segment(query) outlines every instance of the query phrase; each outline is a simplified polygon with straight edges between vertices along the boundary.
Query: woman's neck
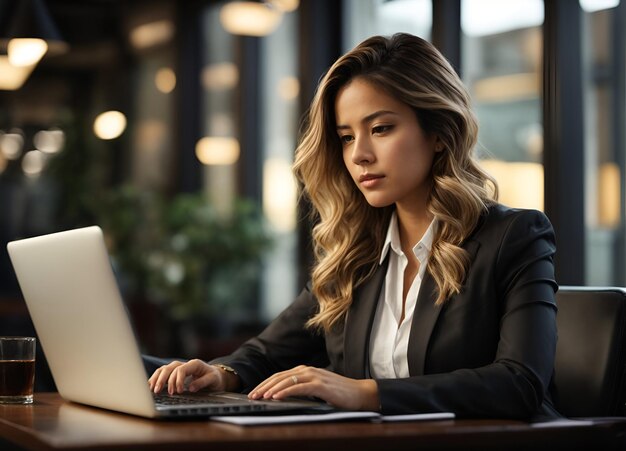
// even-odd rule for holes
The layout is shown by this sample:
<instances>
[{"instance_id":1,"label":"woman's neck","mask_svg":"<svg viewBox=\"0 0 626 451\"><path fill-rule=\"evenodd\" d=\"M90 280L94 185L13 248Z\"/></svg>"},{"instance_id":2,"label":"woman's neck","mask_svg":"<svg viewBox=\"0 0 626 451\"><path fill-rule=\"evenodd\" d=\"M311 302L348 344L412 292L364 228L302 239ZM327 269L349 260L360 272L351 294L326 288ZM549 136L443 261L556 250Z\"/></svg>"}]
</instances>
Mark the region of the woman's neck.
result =
<instances>
[{"instance_id":1,"label":"woman's neck","mask_svg":"<svg viewBox=\"0 0 626 451\"><path fill-rule=\"evenodd\" d=\"M399 208L396 210L398 219L398 229L402 248L406 255L418 242L419 242L425 233L432 221L433 215L426 209L418 211L409 211Z\"/></svg>"}]
</instances>

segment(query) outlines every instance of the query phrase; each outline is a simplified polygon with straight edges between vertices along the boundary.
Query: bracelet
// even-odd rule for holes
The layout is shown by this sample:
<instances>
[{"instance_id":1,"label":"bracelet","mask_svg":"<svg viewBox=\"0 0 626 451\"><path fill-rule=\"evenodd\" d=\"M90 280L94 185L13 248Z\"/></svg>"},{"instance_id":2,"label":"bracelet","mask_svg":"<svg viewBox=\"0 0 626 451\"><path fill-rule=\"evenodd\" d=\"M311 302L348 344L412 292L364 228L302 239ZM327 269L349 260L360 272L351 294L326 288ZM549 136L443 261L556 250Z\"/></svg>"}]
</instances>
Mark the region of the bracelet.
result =
<instances>
[{"instance_id":1,"label":"bracelet","mask_svg":"<svg viewBox=\"0 0 626 451\"><path fill-rule=\"evenodd\" d=\"M222 364L212 364L212 366L219 368L226 372L231 373L235 375L238 375L237 371L233 368L229 366Z\"/></svg>"}]
</instances>

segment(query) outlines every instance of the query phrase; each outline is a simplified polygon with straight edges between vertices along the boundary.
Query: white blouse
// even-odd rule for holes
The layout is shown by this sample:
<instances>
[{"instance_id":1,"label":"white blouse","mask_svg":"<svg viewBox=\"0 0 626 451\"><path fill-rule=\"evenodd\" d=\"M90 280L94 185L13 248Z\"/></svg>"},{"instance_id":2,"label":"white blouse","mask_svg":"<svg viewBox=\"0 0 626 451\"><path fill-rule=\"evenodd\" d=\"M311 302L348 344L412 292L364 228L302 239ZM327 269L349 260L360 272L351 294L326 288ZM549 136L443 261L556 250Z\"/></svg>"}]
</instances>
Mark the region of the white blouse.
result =
<instances>
[{"instance_id":1,"label":"white blouse","mask_svg":"<svg viewBox=\"0 0 626 451\"><path fill-rule=\"evenodd\" d=\"M408 260L401 248L396 212L393 213L381 255L379 264L383 263L390 249L389 264L379 299L370 338L369 354L370 372L372 378L402 378L409 377L409 373L407 353L412 320L418 294L426 268L432 245L436 226L435 220L433 220L421 239L412 249L420 264L418 273L412 282L406 298L405 315L402 324L398 325L402 314L402 303L404 275Z\"/></svg>"}]
</instances>

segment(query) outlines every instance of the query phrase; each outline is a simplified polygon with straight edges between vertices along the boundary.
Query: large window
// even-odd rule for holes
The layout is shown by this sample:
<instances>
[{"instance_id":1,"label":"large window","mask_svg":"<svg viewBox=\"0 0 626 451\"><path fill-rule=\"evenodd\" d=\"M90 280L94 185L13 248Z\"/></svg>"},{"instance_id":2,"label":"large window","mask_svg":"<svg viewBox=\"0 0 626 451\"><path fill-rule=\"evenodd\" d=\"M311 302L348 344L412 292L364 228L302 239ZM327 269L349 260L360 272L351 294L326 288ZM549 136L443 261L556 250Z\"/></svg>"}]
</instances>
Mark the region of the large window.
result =
<instances>
[{"instance_id":1,"label":"large window","mask_svg":"<svg viewBox=\"0 0 626 451\"><path fill-rule=\"evenodd\" d=\"M240 84L240 71L235 58L236 47L235 36L226 32L221 25L219 19L220 5L214 5L205 10L203 20L203 59L200 78L202 87L201 126L202 137L196 147L196 155L204 167L203 182L204 188L212 202L222 214L227 214L232 207L234 199L237 195L237 165L240 155L240 138L237 132L237 90Z\"/></svg>"},{"instance_id":2,"label":"large window","mask_svg":"<svg viewBox=\"0 0 626 451\"><path fill-rule=\"evenodd\" d=\"M262 156L262 197L263 209L268 228L274 238L272 250L266 257L263 271L261 317L267 320L272 319L294 300L297 290L297 244L296 221L297 193L296 183L291 171L299 122L298 104L300 92L300 84L297 74L298 65L297 44L297 13L293 12L284 15L281 25L261 42L262 75L261 102Z\"/></svg>"},{"instance_id":3,"label":"large window","mask_svg":"<svg viewBox=\"0 0 626 451\"><path fill-rule=\"evenodd\" d=\"M271 240L269 251L264 256L259 283L255 310L246 312L266 321L273 318L294 300L296 294L297 262L296 206L297 202L296 184L291 171L298 127L298 104L300 85L297 74L297 9L285 10L272 33L256 38L227 32L224 26L223 3L206 7L204 19L203 65L201 79L203 89L202 122L203 138L199 141L196 151L204 167L203 187L220 214L228 215L239 199L246 196L262 209L264 225ZM232 303L238 302L230 291ZM246 178L259 179L258 184Z\"/></svg>"},{"instance_id":4,"label":"large window","mask_svg":"<svg viewBox=\"0 0 626 451\"><path fill-rule=\"evenodd\" d=\"M408 32L419 36L430 41L432 22L432 5L431 0L345 0L344 5L344 18L343 46L346 51L371 35L389 35L399 32Z\"/></svg>"},{"instance_id":5,"label":"large window","mask_svg":"<svg viewBox=\"0 0 626 451\"><path fill-rule=\"evenodd\" d=\"M462 73L464 81L470 92L479 122L479 143L477 151L485 169L497 179L500 190L500 201L510 206L543 209L543 136L541 110L541 77L543 0L512 0L505 2L486 0L462 0Z\"/></svg>"},{"instance_id":6,"label":"large window","mask_svg":"<svg viewBox=\"0 0 626 451\"><path fill-rule=\"evenodd\" d=\"M624 163L625 151L623 137L624 123L618 123L620 116L623 120L624 96L624 30L618 25L619 1L580 0L583 11L583 27L582 38L585 139L585 188L586 284L591 285L623 285L626 278L624 264Z\"/></svg>"}]
</instances>

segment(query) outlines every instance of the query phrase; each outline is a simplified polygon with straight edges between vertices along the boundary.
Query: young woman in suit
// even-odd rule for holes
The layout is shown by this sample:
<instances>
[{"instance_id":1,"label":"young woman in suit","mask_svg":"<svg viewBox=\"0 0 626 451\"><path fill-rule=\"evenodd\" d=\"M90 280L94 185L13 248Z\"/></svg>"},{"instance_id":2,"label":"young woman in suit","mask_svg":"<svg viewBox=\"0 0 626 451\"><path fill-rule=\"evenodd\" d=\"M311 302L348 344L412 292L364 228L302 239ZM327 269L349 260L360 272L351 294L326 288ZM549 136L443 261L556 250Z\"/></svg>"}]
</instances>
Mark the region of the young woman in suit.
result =
<instances>
[{"instance_id":1,"label":"young woman in suit","mask_svg":"<svg viewBox=\"0 0 626 451\"><path fill-rule=\"evenodd\" d=\"M449 63L430 43L407 33L389 37L371 37L340 58L324 76L312 103L293 167L312 205L316 224L313 230L315 261L310 281L294 302L261 333L229 356L208 363L197 360L170 363L157 369L148 381L153 391L183 392L185 379L191 377L190 390L209 389L247 392L252 400L312 395L340 408L399 413L451 411L460 417L546 418L559 416L552 403L554 354L557 340L554 268L555 237L548 219L539 211L510 209L497 203L497 184L472 158L478 130L467 92Z\"/></svg>"}]
</instances>

